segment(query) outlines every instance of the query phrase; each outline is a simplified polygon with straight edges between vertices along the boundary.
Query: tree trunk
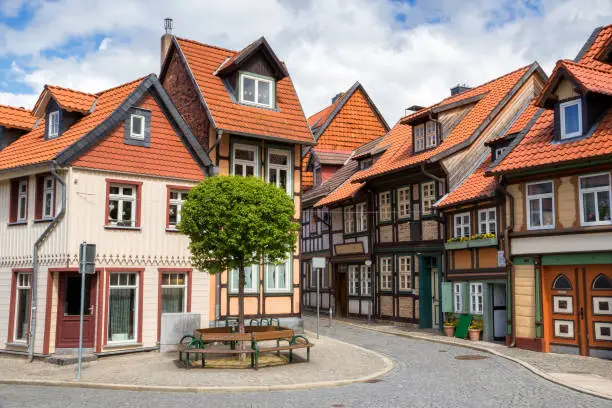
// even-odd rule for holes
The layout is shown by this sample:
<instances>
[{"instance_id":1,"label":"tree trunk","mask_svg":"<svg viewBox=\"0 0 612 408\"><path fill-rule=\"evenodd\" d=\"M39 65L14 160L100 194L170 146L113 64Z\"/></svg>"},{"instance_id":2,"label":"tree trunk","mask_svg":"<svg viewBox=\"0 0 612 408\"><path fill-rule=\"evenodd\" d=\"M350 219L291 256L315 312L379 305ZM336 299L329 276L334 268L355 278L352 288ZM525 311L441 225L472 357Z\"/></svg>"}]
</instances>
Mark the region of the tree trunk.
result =
<instances>
[{"instance_id":1,"label":"tree trunk","mask_svg":"<svg viewBox=\"0 0 612 408\"><path fill-rule=\"evenodd\" d=\"M244 316L244 297L245 275L245 269L242 264L239 268L238 292L239 310L238 322L239 324L239 333L245 333Z\"/></svg>"}]
</instances>

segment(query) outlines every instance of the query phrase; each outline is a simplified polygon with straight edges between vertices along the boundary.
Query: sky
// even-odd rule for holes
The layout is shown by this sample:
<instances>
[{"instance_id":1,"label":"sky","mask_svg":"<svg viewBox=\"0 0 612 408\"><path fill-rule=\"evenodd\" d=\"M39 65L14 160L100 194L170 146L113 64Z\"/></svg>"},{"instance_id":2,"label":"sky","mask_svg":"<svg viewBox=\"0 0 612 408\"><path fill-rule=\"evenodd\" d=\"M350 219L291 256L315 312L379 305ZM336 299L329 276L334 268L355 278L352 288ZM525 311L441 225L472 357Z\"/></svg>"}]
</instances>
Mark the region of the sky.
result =
<instances>
[{"instance_id":1,"label":"sky","mask_svg":"<svg viewBox=\"0 0 612 408\"><path fill-rule=\"evenodd\" d=\"M329 104L334 95L347 89L356 81L360 81L389 124L393 125L411 105L430 105L449 95L451 87L461 82L473 87L537 60L549 75L557 59L573 59L595 27L612 23L612 1L608 0L325 0L45 0L0 0L0 103L31 108L46 83L92 92L96 92L151 73L159 74L160 60L159 52L164 17L174 18L174 35L237 50L264 35L281 60L286 62L306 115L311 115Z\"/></svg>"}]
</instances>

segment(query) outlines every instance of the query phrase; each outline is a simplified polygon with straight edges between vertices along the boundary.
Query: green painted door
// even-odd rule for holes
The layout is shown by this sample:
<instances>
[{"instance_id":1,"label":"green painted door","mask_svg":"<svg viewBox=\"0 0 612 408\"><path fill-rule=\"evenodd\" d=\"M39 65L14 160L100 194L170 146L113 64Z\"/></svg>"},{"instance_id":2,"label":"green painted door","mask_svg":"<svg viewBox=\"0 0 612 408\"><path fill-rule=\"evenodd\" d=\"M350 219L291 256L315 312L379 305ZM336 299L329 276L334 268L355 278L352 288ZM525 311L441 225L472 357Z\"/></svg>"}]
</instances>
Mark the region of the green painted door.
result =
<instances>
[{"instance_id":1,"label":"green painted door","mask_svg":"<svg viewBox=\"0 0 612 408\"><path fill-rule=\"evenodd\" d=\"M419 264L420 265L419 278L419 299L420 317L419 324L420 328L432 328L432 297L431 274L431 257L427 256L421 256Z\"/></svg>"}]
</instances>

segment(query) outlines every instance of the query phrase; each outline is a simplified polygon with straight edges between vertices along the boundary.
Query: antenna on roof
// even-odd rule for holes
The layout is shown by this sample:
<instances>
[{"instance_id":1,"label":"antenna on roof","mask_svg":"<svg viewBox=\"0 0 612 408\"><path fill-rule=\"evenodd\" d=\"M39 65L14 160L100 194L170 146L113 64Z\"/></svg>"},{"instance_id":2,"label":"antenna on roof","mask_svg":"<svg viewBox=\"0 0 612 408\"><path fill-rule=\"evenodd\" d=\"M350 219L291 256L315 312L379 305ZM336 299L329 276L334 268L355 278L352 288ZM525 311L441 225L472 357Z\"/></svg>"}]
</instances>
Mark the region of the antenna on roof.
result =
<instances>
[{"instance_id":1,"label":"antenna on roof","mask_svg":"<svg viewBox=\"0 0 612 408\"><path fill-rule=\"evenodd\" d=\"M168 17L169 18L165 18L164 23L164 27L166 34L171 34L173 29L173 19Z\"/></svg>"}]
</instances>

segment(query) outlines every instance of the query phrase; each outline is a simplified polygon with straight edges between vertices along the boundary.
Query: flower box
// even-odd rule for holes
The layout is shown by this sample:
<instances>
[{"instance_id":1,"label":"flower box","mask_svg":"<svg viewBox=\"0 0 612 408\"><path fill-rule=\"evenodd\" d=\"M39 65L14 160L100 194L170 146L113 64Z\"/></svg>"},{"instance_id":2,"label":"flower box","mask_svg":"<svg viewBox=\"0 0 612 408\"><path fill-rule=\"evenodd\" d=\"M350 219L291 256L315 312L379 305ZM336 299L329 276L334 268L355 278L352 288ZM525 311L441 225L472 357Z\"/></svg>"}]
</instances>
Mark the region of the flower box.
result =
<instances>
[{"instance_id":1,"label":"flower box","mask_svg":"<svg viewBox=\"0 0 612 408\"><path fill-rule=\"evenodd\" d=\"M480 247L497 246L498 244L498 240L496 236L495 238L477 239L472 240L468 241L471 248Z\"/></svg>"},{"instance_id":2,"label":"flower box","mask_svg":"<svg viewBox=\"0 0 612 408\"><path fill-rule=\"evenodd\" d=\"M446 242L444 245L445 249L448 250L464 249L468 247L468 241L457 241L453 242Z\"/></svg>"}]
</instances>

